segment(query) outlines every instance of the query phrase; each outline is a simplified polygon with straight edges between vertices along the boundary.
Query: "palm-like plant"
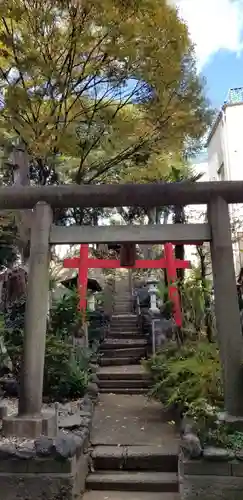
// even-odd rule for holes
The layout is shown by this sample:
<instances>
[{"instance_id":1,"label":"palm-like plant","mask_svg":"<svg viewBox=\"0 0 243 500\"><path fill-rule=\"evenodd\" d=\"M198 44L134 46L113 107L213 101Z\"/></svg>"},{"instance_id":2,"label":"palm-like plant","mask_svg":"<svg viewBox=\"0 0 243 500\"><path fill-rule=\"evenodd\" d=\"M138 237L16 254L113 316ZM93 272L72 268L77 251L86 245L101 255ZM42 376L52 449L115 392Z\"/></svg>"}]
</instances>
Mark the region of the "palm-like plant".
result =
<instances>
[{"instance_id":1,"label":"palm-like plant","mask_svg":"<svg viewBox=\"0 0 243 500\"><path fill-rule=\"evenodd\" d=\"M172 166L171 170L167 178L167 182L194 183L200 180L203 174L202 173L196 174L191 166L187 164L176 166ZM173 205L170 209L172 213L173 223L176 224L184 224L186 221L185 207L181 205ZM175 258L177 259L184 260L185 254L184 245L180 244L181 245L175 245ZM184 269L178 269L177 272L178 280L181 281L184 279Z\"/></svg>"}]
</instances>

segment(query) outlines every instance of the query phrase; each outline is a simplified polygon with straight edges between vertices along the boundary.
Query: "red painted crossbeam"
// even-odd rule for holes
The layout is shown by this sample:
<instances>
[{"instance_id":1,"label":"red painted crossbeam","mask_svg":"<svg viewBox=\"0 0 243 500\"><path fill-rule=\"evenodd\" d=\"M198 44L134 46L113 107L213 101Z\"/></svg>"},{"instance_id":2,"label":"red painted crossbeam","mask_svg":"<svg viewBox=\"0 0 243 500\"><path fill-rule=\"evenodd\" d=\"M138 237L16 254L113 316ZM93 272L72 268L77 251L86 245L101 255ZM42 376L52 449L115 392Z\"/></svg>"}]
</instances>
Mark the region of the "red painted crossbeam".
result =
<instances>
[{"instance_id":1,"label":"red painted crossbeam","mask_svg":"<svg viewBox=\"0 0 243 500\"><path fill-rule=\"evenodd\" d=\"M121 268L120 260L116 259L104 260L106 259L98 259L88 258L88 267L95 269L116 269ZM166 259L163 258L158 260L136 260L135 265L130 267L126 265L126 269L130 268L137 269L158 269L167 268L167 264ZM65 268L75 269L79 269L79 265L80 257L72 257L74 258L65 259L64 264ZM190 261L182 261L178 259L175 259L174 262L176 269L184 269L191 268Z\"/></svg>"},{"instance_id":2,"label":"red painted crossbeam","mask_svg":"<svg viewBox=\"0 0 243 500\"><path fill-rule=\"evenodd\" d=\"M135 265L128 268L131 269L160 269L165 268L167 272L167 276L169 289L169 297L173 304L174 316L175 321L178 327L182 325L182 317L179 292L176 285L177 277L176 269L185 269L191 267L190 262L173 258L174 256L173 247L171 243L166 243L164 246L164 258L157 260L136 260ZM78 269L78 286L80 299L79 308L84 311L86 308L86 296L87 292L88 270L90 268L116 269L121 268L120 260L116 259L96 259L88 257L88 244L80 245L80 256L67 259L64 260L64 268Z\"/></svg>"}]
</instances>

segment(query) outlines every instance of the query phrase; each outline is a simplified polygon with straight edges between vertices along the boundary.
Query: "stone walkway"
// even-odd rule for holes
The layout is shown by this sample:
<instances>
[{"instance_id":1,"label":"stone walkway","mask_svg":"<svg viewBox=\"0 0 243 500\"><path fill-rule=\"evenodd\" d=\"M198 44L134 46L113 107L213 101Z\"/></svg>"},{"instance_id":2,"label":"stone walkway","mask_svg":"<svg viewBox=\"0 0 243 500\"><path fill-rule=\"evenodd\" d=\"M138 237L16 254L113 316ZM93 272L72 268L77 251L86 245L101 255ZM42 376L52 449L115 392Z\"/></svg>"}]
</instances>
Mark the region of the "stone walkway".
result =
<instances>
[{"instance_id":1,"label":"stone walkway","mask_svg":"<svg viewBox=\"0 0 243 500\"><path fill-rule=\"evenodd\" d=\"M164 415L160 404L154 401L148 400L146 396L141 395L111 394L101 394L100 401L97 406L93 422L93 430L91 436L91 441L93 445L139 445L168 446L177 450L177 443L173 426L167 423L166 415Z\"/></svg>"}]
</instances>

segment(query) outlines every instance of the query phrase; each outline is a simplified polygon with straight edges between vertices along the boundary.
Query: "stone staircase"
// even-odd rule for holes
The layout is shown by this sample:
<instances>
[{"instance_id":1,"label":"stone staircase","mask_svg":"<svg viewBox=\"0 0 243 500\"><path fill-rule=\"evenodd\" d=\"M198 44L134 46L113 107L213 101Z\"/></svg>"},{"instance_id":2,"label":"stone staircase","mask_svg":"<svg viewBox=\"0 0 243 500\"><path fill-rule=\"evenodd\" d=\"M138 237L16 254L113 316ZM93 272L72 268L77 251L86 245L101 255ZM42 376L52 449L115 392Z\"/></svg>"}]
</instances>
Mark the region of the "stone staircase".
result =
<instances>
[{"instance_id":1,"label":"stone staircase","mask_svg":"<svg viewBox=\"0 0 243 500\"><path fill-rule=\"evenodd\" d=\"M111 320L110 330L106 338L101 347L100 356L100 363L101 367L98 373L100 393L117 393L137 394L147 392L149 385L149 378L143 369L140 363L141 359L146 356L147 340L139 332L137 325L137 316L131 313L131 294L129 293L127 281L123 281L116 286L116 292L114 304L114 313Z\"/></svg>"},{"instance_id":2,"label":"stone staircase","mask_svg":"<svg viewBox=\"0 0 243 500\"><path fill-rule=\"evenodd\" d=\"M88 476L86 489L99 492L108 491L130 492L132 498L135 498L133 492L137 492L149 493L145 498L149 499L174 500L179 497L175 495L178 491L177 464L178 458L177 454L165 449L154 446L96 446L92 454L93 473ZM113 495L106 497L112 499ZM154 493L161 494L153 496ZM97 499L101 497L93 496ZM136 498L141 498L140 495Z\"/></svg>"},{"instance_id":3,"label":"stone staircase","mask_svg":"<svg viewBox=\"0 0 243 500\"><path fill-rule=\"evenodd\" d=\"M179 500L178 487L178 445L167 419L163 420L161 404L149 400L145 397L149 386L149 377L143 368L140 362L145 355L147 342L137 329L137 317L131 314L131 299L127 282L124 280L116 286L114 313L112 318L110 331L102 346L101 351L100 367L98 372L100 395L100 400L96 408L91 439L91 459L90 472L87 478L84 500L142 500Z\"/></svg>"}]
</instances>

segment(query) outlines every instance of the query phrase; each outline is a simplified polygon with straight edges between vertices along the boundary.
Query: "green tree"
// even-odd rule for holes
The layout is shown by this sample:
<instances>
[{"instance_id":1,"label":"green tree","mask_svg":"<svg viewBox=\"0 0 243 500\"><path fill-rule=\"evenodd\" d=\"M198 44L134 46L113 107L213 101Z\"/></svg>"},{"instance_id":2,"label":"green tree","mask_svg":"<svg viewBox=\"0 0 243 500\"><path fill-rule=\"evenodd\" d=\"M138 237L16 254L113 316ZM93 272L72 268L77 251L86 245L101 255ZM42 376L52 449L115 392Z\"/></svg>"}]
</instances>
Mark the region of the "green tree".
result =
<instances>
[{"instance_id":1,"label":"green tree","mask_svg":"<svg viewBox=\"0 0 243 500\"><path fill-rule=\"evenodd\" d=\"M196 73L193 49L186 26L179 18L176 10L164 0L121 1L117 0L65 0L10 0L0 5L0 80L2 101L0 124L3 144L18 136L25 143L31 158L32 175L39 184L48 183L49 176L55 182L73 182L77 183L116 180L117 172L139 162L164 150L169 151L180 150L191 141L195 144L204 132L210 118L208 104L205 99L203 83Z\"/></svg>"}]
</instances>

